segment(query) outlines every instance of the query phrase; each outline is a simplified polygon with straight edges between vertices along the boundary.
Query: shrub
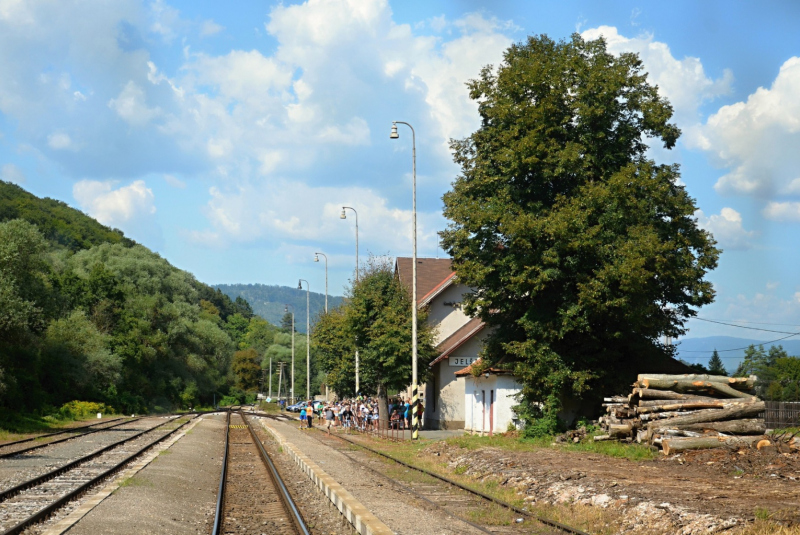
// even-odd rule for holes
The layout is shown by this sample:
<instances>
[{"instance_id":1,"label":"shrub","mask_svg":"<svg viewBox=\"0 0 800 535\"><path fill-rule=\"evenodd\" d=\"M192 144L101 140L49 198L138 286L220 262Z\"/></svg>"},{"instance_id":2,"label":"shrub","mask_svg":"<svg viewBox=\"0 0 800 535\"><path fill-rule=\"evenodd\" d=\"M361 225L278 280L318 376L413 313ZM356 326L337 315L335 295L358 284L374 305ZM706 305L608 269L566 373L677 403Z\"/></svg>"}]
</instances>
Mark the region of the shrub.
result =
<instances>
[{"instance_id":1,"label":"shrub","mask_svg":"<svg viewBox=\"0 0 800 535\"><path fill-rule=\"evenodd\" d=\"M98 413L109 414L114 414L113 408L103 403L80 401L75 400L64 404L58 409L57 414L58 418L65 420L79 420L91 417Z\"/></svg>"}]
</instances>

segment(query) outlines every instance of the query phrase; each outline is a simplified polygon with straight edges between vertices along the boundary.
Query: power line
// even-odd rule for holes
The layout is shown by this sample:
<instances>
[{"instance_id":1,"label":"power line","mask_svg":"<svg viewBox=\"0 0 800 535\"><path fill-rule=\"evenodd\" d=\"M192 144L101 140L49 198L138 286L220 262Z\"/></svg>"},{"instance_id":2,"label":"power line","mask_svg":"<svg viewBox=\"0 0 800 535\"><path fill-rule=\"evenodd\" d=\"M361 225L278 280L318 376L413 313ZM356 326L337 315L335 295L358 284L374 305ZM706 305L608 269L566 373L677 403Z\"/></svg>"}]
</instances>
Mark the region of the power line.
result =
<instances>
[{"instance_id":1,"label":"power line","mask_svg":"<svg viewBox=\"0 0 800 535\"><path fill-rule=\"evenodd\" d=\"M737 320L736 323L752 324L757 325L766 325L781 326L785 326L800 327L800 325L796 324L773 323L767 322L757 322L741 320ZM724 323L720 320L715 320L704 318L695 317L692 319L700 319L704 321L720 322L726 325L730 323ZM735 325L734 323L730 325Z\"/></svg>"},{"instance_id":2,"label":"power line","mask_svg":"<svg viewBox=\"0 0 800 535\"><path fill-rule=\"evenodd\" d=\"M708 350L679 350L679 353L713 353L713 351L722 352L739 351L748 349L750 345L745 347L729 349L717 350L715 349L710 351ZM789 335L775 340L767 341L760 341L758 345L762 345L769 344L780 341L790 338L794 336L800 335L800 333L790 333ZM738 357L732 356L720 357L723 358L736 358ZM755 345L757 344L750 344Z\"/></svg>"},{"instance_id":3,"label":"power line","mask_svg":"<svg viewBox=\"0 0 800 535\"><path fill-rule=\"evenodd\" d=\"M776 333L781 334L800 334L800 333L794 333L790 332L773 330L754 327L750 327L731 323L708 319L697 317L693 318L695 319L711 323L719 324L723 325L736 327L744 329L760 331Z\"/></svg>"}]
</instances>

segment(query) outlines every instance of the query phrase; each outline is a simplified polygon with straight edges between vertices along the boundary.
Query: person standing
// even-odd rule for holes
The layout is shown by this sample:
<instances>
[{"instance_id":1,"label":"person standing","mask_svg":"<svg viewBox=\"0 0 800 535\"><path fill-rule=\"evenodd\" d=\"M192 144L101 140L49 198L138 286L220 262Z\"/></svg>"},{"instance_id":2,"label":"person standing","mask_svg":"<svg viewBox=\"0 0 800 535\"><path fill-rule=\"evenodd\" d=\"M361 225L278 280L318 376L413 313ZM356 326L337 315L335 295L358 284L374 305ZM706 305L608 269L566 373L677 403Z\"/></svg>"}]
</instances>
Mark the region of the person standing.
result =
<instances>
[{"instance_id":1,"label":"person standing","mask_svg":"<svg viewBox=\"0 0 800 535\"><path fill-rule=\"evenodd\" d=\"M307 426L309 429L312 428L314 414L313 401L309 399L307 406L306 414L307 420Z\"/></svg>"},{"instance_id":2,"label":"person standing","mask_svg":"<svg viewBox=\"0 0 800 535\"><path fill-rule=\"evenodd\" d=\"M325 418L327 422L327 434L330 435L330 429L332 425L335 425L334 420L334 412L332 407L329 405L325 407L324 412Z\"/></svg>"}]
</instances>

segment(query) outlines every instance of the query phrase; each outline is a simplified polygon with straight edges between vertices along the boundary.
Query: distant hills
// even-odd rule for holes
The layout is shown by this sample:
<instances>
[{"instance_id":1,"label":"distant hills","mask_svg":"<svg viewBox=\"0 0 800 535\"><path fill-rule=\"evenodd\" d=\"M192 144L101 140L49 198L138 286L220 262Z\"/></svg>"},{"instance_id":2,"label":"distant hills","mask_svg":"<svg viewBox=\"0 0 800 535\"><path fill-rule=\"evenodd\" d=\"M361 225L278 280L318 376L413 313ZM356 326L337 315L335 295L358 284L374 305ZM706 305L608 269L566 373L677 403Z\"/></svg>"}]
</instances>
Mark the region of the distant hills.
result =
<instances>
[{"instance_id":1,"label":"distant hills","mask_svg":"<svg viewBox=\"0 0 800 535\"><path fill-rule=\"evenodd\" d=\"M285 313L285 305L289 304L294 307L295 317L295 326L298 332L306 332L306 308L307 292L296 288L274 285L252 284L220 284L214 286L233 300L240 296L249 302L254 312L273 324L280 325L282 317ZM325 294L310 292L310 318L312 325L325 306ZM343 301L343 297L328 295L328 309L336 307Z\"/></svg>"},{"instance_id":2,"label":"distant hills","mask_svg":"<svg viewBox=\"0 0 800 535\"><path fill-rule=\"evenodd\" d=\"M726 336L714 336L710 337L688 338L680 340L676 343L677 347L677 357L691 364L697 363L707 365L714 349L718 351L724 365L729 373L733 373L744 356L744 349L751 345L757 346L763 344L766 350L773 346L782 346L790 356L800 356L800 340L790 339L768 344L756 339L749 339Z\"/></svg>"}]
</instances>

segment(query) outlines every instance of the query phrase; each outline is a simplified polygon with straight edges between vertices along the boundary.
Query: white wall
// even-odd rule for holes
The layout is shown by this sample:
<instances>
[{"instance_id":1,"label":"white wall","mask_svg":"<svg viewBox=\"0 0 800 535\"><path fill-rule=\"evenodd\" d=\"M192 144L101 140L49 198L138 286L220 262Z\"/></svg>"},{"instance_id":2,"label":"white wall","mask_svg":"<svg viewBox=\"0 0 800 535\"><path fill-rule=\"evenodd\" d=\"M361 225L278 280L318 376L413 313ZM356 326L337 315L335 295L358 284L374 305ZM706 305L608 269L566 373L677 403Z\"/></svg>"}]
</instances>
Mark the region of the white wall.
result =
<instances>
[{"instance_id":1,"label":"white wall","mask_svg":"<svg viewBox=\"0 0 800 535\"><path fill-rule=\"evenodd\" d=\"M468 292L466 287L458 283L447 288L432 301L428 306L428 324L432 326L436 329L434 340L435 345L439 343L447 338L471 319L463 313L460 306L447 306L443 303L461 303L463 294Z\"/></svg>"},{"instance_id":2,"label":"white wall","mask_svg":"<svg viewBox=\"0 0 800 535\"><path fill-rule=\"evenodd\" d=\"M518 404L515 395L521 390L521 386L512 375L491 375L487 378L483 376L479 377L465 376L465 430L475 433L502 433L508 429L509 423L518 424L515 420L516 416L511 407ZM490 406L492 389L494 392L494 404ZM493 419L490 420L490 409L493 413ZM490 421L494 424L490 429Z\"/></svg>"}]
</instances>

